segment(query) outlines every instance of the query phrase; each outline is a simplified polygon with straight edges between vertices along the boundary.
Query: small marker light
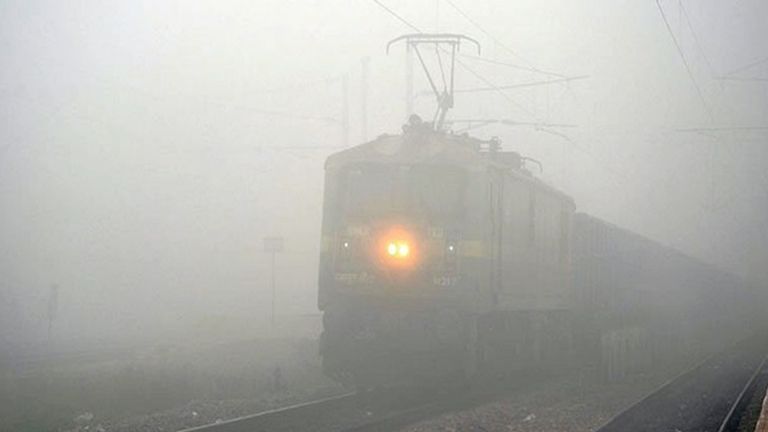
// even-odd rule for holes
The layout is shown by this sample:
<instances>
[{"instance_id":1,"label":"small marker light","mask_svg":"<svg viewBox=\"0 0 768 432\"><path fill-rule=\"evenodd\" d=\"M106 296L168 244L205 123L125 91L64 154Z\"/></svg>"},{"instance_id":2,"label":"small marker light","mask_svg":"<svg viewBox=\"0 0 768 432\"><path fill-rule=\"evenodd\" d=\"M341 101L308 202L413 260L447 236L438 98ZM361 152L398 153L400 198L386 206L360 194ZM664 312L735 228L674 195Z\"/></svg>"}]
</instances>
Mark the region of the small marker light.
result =
<instances>
[{"instance_id":1,"label":"small marker light","mask_svg":"<svg viewBox=\"0 0 768 432\"><path fill-rule=\"evenodd\" d=\"M397 254L398 250L398 248L396 244L394 243L389 243L387 249L387 251L390 256L394 256Z\"/></svg>"}]
</instances>

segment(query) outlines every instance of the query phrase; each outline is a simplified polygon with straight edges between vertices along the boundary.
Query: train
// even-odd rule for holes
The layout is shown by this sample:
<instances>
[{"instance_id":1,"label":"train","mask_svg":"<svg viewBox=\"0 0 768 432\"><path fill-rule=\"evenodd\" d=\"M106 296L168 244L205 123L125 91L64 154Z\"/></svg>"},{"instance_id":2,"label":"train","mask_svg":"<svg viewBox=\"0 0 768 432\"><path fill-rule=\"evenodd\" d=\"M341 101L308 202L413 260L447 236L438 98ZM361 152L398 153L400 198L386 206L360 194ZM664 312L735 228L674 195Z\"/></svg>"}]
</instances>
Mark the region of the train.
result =
<instances>
[{"instance_id":1,"label":"train","mask_svg":"<svg viewBox=\"0 0 768 432\"><path fill-rule=\"evenodd\" d=\"M620 377L669 357L713 349L745 330L755 307L748 284L731 274L589 215L577 212L574 199L538 178L531 168L536 162L513 151L504 151L498 139L487 140L440 130L412 115L400 134L388 134L330 155L326 160L319 263L318 306L323 313L320 352L325 373L342 382L366 386L434 377L458 376L470 380L538 368L564 367L595 362L611 377Z\"/></svg>"}]
</instances>

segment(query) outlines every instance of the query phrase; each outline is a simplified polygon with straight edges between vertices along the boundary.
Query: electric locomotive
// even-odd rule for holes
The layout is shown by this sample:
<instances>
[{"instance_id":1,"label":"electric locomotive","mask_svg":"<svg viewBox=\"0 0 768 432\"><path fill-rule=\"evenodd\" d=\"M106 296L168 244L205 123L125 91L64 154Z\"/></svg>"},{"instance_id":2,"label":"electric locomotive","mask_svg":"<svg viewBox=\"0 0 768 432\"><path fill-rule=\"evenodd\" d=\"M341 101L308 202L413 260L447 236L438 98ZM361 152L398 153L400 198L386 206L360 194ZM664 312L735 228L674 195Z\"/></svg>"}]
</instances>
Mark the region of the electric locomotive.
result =
<instances>
[{"instance_id":1,"label":"electric locomotive","mask_svg":"<svg viewBox=\"0 0 768 432\"><path fill-rule=\"evenodd\" d=\"M533 364L558 355L544 355L569 346L569 308L571 292L570 248L573 199L539 180L526 169L526 159L515 152L503 152L497 139L486 141L434 129L413 115L400 135L383 135L372 141L333 154L326 160L318 300L323 316L321 352L325 372L342 381L373 384L417 377L443 376L452 372L474 377L478 372Z\"/></svg>"}]
</instances>

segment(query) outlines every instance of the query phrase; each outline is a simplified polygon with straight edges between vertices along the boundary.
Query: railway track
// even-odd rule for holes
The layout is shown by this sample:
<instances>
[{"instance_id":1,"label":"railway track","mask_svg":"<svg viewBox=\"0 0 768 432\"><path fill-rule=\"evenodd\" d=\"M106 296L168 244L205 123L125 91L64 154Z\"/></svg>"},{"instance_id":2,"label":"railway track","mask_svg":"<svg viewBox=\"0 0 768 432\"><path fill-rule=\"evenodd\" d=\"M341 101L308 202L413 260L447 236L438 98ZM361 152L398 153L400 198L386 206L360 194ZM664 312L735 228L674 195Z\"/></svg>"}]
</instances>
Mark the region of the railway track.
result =
<instances>
[{"instance_id":1,"label":"railway track","mask_svg":"<svg viewBox=\"0 0 768 432\"><path fill-rule=\"evenodd\" d=\"M213 424L200 426L183 430L179 432L225 432L291 430L299 430L309 425L310 420L317 428L321 428L324 418L332 414L355 408L358 404L360 397L359 393L352 392L315 401L294 405L228 420Z\"/></svg>"},{"instance_id":2,"label":"railway track","mask_svg":"<svg viewBox=\"0 0 768 432\"><path fill-rule=\"evenodd\" d=\"M754 423L748 428L745 414L757 392L764 392L768 379L766 372L768 356L768 342L763 338L744 341L735 345L732 350L712 356L664 384L655 391L615 416L600 428L597 432L610 432L627 431L640 432L661 430L695 432L716 432L753 431Z\"/></svg>"},{"instance_id":3,"label":"railway track","mask_svg":"<svg viewBox=\"0 0 768 432\"><path fill-rule=\"evenodd\" d=\"M455 386L426 387L420 388L408 387L362 392L355 392L242 417L222 422L185 429L179 432L219 432L298 431L302 430L358 432L389 431L447 412L468 408L487 402L502 395L510 395L532 389L538 383L544 383L541 377L529 376L497 382L490 386L469 390Z\"/></svg>"},{"instance_id":4,"label":"railway track","mask_svg":"<svg viewBox=\"0 0 768 432\"><path fill-rule=\"evenodd\" d=\"M704 431L717 432L752 431L757 418L754 401L764 392L768 382L768 340L761 339L742 342L729 351L712 356L662 385L658 389L623 411L599 428L597 432L676 430L690 432ZM541 377L517 378L513 388L508 380L491 387L469 391L446 388L404 388L351 393L264 412L214 424L187 429L180 432L218 432L297 431L302 430L358 432L391 431L445 413L471 408L499 397L523 393L536 388L536 383L542 383Z\"/></svg>"},{"instance_id":5,"label":"railway track","mask_svg":"<svg viewBox=\"0 0 768 432\"><path fill-rule=\"evenodd\" d=\"M755 427L761 411L763 396L765 395L768 384L768 355L765 356L759 366L742 389L717 432L753 431Z\"/></svg>"},{"instance_id":6,"label":"railway track","mask_svg":"<svg viewBox=\"0 0 768 432\"><path fill-rule=\"evenodd\" d=\"M179 432L222 432L295 431L303 430L324 431L361 431L380 430L384 427L388 430L411 419L419 419L428 412L427 408L435 405L429 402L430 392L423 389L419 390L401 388L363 392L352 392L315 401L280 408L217 423L185 429Z\"/></svg>"}]
</instances>

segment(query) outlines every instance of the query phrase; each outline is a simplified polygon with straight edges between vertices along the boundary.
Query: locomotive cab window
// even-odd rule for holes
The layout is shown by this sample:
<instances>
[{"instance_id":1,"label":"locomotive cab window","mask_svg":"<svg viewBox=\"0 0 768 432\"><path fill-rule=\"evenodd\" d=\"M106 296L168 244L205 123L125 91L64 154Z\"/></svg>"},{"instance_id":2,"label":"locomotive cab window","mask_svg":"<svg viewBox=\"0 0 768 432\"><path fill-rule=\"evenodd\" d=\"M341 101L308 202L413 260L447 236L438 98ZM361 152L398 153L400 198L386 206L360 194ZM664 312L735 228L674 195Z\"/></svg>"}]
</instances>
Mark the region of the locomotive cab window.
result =
<instances>
[{"instance_id":1,"label":"locomotive cab window","mask_svg":"<svg viewBox=\"0 0 768 432\"><path fill-rule=\"evenodd\" d=\"M395 213L400 214L422 213L433 219L456 217L462 213L467 174L460 168L444 165L405 165L383 164L361 164L346 168L343 176L342 185L344 199L342 205L342 212L349 215L366 216L375 216Z\"/></svg>"},{"instance_id":2,"label":"locomotive cab window","mask_svg":"<svg viewBox=\"0 0 768 432\"><path fill-rule=\"evenodd\" d=\"M367 165L351 167L343 174L341 188L343 192L343 210L347 213L356 214L379 213L396 205L393 199L393 178L388 167L379 165Z\"/></svg>"}]
</instances>

